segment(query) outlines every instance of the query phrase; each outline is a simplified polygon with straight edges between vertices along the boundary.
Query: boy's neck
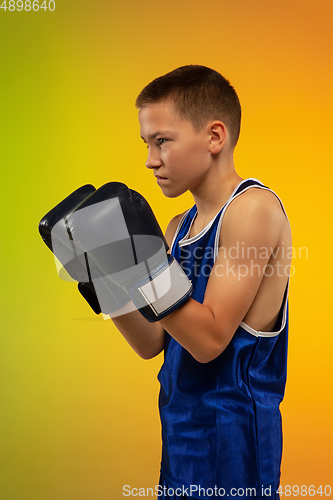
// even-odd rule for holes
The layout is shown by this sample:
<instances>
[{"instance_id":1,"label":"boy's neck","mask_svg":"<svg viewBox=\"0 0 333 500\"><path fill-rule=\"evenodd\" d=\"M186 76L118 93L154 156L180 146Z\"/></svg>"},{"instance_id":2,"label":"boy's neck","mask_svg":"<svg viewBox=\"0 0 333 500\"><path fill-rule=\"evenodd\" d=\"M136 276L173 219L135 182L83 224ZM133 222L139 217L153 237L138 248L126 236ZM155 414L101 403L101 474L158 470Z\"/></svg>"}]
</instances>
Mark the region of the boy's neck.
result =
<instances>
[{"instance_id":1,"label":"boy's neck","mask_svg":"<svg viewBox=\"0 0 333 500\"><path fill-rule=\"evenodd\" d=\"M191 192L197 207L197 220L202 222L202 224L207 223L215 216L224 205L236 187L243 179L236 173L232 154L227 158L225 158L223 162L217 160L215 164L213 163L203 181L197 189Z\"/></svg>"}]
</instances>

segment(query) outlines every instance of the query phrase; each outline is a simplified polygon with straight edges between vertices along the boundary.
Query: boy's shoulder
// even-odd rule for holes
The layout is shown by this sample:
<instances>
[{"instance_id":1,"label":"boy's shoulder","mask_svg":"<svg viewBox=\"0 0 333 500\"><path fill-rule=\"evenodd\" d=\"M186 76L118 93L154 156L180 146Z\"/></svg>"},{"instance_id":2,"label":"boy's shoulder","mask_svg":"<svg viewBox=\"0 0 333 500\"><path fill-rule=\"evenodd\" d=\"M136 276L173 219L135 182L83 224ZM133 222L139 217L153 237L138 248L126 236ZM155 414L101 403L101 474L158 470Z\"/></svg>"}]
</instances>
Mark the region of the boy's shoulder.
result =
<instances>
[{"instance_id":1,"label":"boy's shoulder","mask_svg":"<svg viewBox=\"0 0 333 500\"><path fill-rule=\"evenodd\" d=\"M227 225L233 227L241 225L251 218L257 224L264 221L265 219L275 226L286 221L286 214L281 201L277 195L272 191L268 189L256 188L255 186L247 190L233 200L226 209L226 217ZM171 218L165 233L165 237L170 247L178 227L183 217L189 211L187 210ZM246 212L247 217L243 217Z\"/></svg>"},{"instance_id":2,"label":"boy's shoulder","mask_svg":"<svg viewBox=\"0 0 333 500\"><path fill-rule=\"evenodd\" d=\"M233 200L228 207L226 213L228 219L233 219L244 220L244 214L246 213L247 217L251 217L259 222L260 219L270 217L272 223L278 219L285 220L286 214L282 202L275 192L269 189L265 189L254 186L242 193Z\"/></svg>"},{"instance_id":3,"label":"boy's shoulder","mask_svg":"<svg viewBox=\"0 0 333 500\"><path fill-rule=\"evenodd\" d=\"M253 187L242 193L233 200L227 208L221 229L220 236L220 244L229 245L233 245L238 241L247 246L258 246L269 247L278 243L283 239L290 242L290 227L287 215L279 197L272 190Z\"/></svg>"}]
</instances>

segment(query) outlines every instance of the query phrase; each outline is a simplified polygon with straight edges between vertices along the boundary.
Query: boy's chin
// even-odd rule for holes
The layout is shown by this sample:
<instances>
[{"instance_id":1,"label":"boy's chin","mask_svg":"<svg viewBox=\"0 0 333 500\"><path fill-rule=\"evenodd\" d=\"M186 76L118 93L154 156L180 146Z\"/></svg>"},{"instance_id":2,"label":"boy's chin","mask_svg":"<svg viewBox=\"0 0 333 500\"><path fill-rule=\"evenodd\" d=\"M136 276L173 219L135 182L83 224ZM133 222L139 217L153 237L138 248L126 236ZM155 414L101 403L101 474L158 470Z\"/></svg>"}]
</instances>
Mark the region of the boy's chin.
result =
<instances>
[{"instance_id":1,"label":"boy's chin","mask_svg":"<svg viewBox=\"0 0 333 500\"><path fill-rule=\"evenodd\" d=\"M167 186L160 186L162 193L168 198L176 198L188 191L186 190L178 190L166 187Z\"/></svg>"}]
</instances>

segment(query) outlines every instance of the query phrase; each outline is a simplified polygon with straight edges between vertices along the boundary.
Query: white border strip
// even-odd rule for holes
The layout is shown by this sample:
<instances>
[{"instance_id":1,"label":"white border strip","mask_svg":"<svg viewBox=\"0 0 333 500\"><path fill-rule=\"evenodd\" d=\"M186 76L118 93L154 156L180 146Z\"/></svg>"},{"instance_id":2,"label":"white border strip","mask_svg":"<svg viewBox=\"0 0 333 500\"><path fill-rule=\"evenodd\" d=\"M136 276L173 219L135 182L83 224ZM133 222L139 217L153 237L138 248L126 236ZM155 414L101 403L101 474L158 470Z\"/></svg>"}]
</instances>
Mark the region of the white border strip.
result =
<instances>
[{"instance_id":1,"label":"white border strip","mask_svg":"<svg viewBox=\"0 0 333 500\"><path fill-rule=\"evenodd\" d=\"M281 327L278 331L273 332L269 332L257 331L242 321L239 325L245 330L252 335L256 337L274 337L280 334L283 329L284 329L286 325L287 313L288 298L289 288L289 278L288 281L284 297L283 314L282 318Z\"/></svg>"},{"instance_id":2,"label":"white border strip","mask_svg":"<svg viewBox=\"0 0 333 500\"><path fill-rule=\"evenodd\" d=\"M183 222L188 213L190 212L191 208L185 212L181 218L181 219L178 225L173 238L170 249L170 253L172 253L173 248L180 229Z\"/></svg>"},{"instance_id":3,"label":"white border strip","mask_svg":"<svg viewBox=\"0 0 333 500\"><path fill-rule=\"evenodd\" d=\"M193 217L189 230L183 239L179 242L179 246L182 247L193 243L199 240L210 228L219 214L221 212L218 212L210 222L196 235L190 238L187 237L190 233L195 217L196 216Z\"/></svg>"},{"instance_id":4,"label":"white border strip","mask_svg":"<svg viewBox=\"0 0 333 500\"><path fill-rule=\"evenodd\" d=\"M258 180L254 178L249 178L243 180L237 185L233 191L225 204L218 212L208 224L196 235L191 238L188 237L190 233L194 220L196 216L197 211L192 220L190 227L187 233L181 241L180 239L179 245L180 247L188 245L197 241L209 230L217 217L221 214L221 210L223 214L224 211L230 203L235 197L234 195L242 184L250 180L260 183L262 187L264 185ZM180 228L179 225L176 234ZM214 259L216 261L216 255ZM189 212L188 210L185 215ZM180 223L181 225L183 218ZM244 191L246 191L247 187ZM220 228L220 223L219 226Z\"/></svg>"}]
</instances>

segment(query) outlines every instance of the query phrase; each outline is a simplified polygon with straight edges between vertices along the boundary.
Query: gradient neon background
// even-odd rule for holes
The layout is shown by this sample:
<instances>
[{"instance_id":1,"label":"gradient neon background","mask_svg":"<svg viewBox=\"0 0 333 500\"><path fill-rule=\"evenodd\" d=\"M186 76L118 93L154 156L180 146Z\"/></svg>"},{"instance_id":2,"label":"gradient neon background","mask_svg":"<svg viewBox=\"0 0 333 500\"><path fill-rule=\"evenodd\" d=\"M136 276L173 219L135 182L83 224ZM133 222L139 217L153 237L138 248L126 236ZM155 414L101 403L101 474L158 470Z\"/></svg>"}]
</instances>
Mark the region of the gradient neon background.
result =
<instances>
[{"instance_id":1,"label":"gradient neon background","mask_svg":"<svg viewBox=\"0 0 333 500\"><path fill-rule=\"evenodd\" d=\"M308 247L308 257L296 258L290 296L291 311L289 373L286 396L282 408L284 427L283 485L332 485L332 274L331 270L332 224L332 25L333 3L329 0L268 0L168 1L56 0L55 12L0 12L1 273L0 420L0 498L4 500L91 500L122 499L122 486L153 488L159 478L160 434L157 406L158 383L156 378L163 356L147 362L137 358L109 321L93 315L72 284L58 279L51 254L41 241L37 229L39 219L58 202L83 183L92 183L97 187L110 180L121 180L147 197L164 229L170 217L192 205L189 194L175 200L165 199L144 165L146 150L141 142L134 100L143 86L154 78L183 64L205 64L223 73L236 88L243 106L243 125L235 160L239 175L257 177L281 195L292 223L294 247Z\"/></svg>"}]
</instances>

